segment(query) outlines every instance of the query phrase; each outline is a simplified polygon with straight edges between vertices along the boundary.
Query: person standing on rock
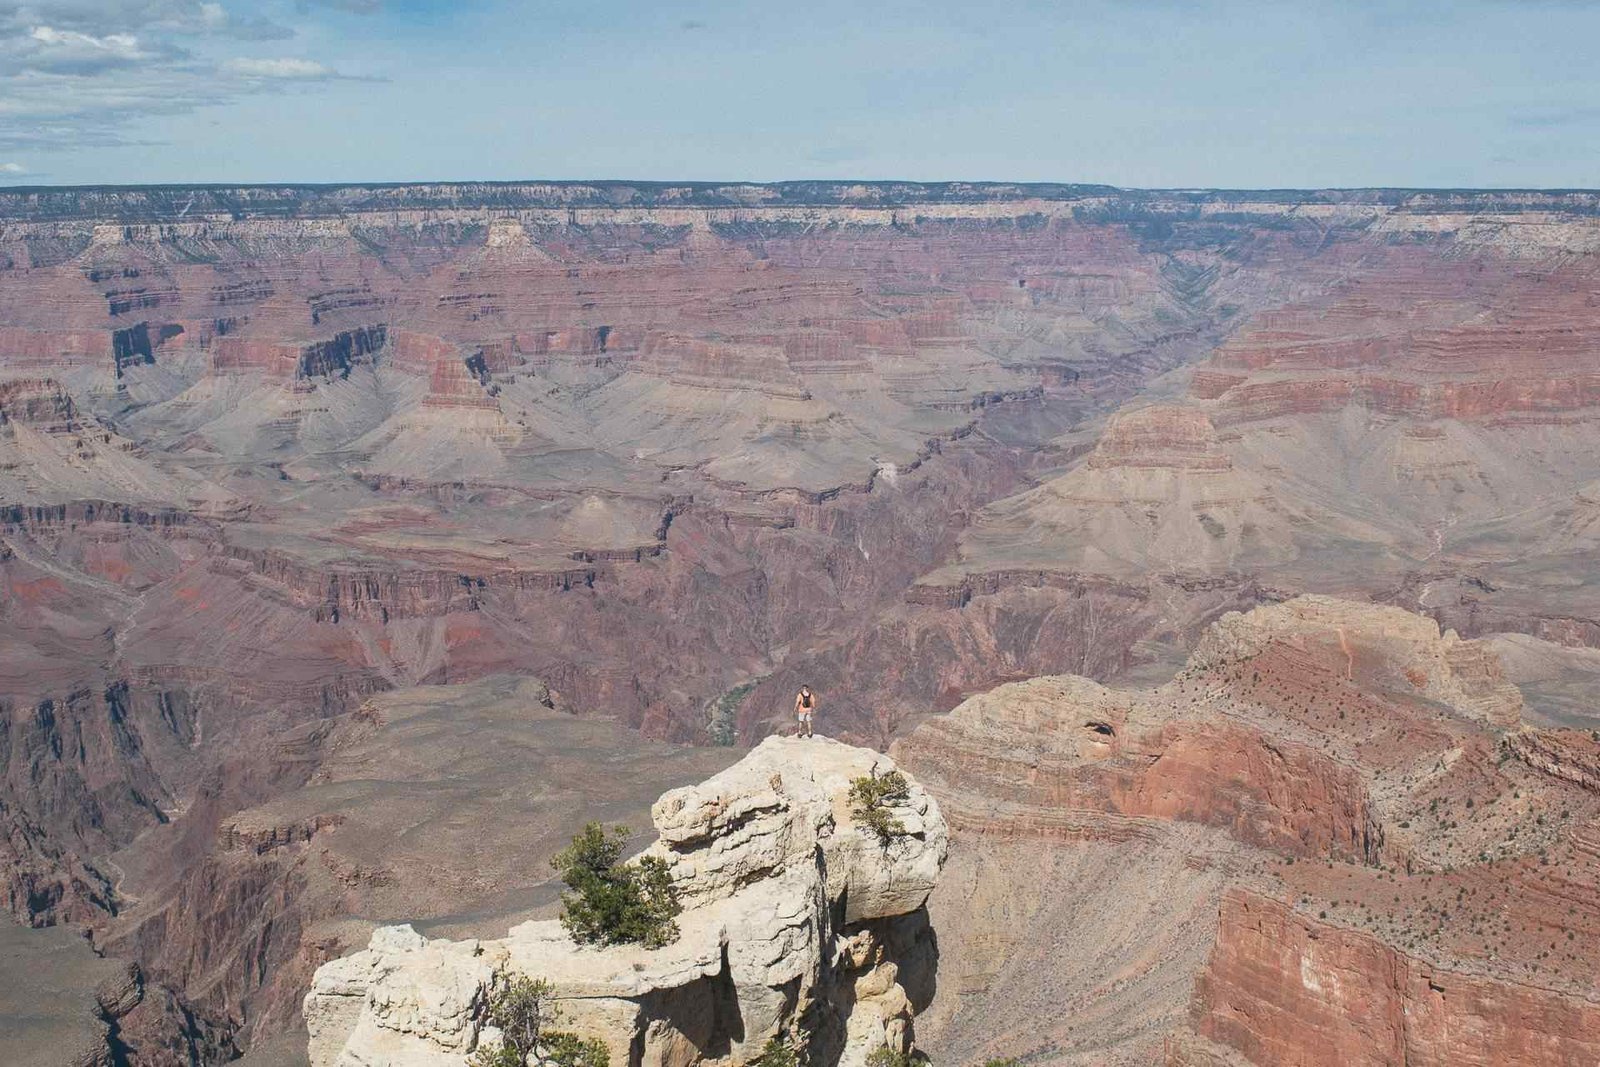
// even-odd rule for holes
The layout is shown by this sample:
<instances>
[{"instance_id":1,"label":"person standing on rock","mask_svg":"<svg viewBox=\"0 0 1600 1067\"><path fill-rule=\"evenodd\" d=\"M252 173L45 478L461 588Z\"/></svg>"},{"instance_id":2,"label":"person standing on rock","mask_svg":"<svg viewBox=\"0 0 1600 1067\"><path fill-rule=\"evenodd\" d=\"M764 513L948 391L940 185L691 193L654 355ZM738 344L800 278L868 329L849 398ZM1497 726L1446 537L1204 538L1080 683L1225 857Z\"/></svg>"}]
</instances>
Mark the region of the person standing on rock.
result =
<instances>
[{"instance_id":1,"label":"person standing on rock","mask_svg":"<svg viewBox=\"0 0 1600 1067\"><path fill-rule=\"evenodd\" d=\"M797 736L814 737L813 724L813 714L818 701L808 685L802 685L796 697L795 710L798 722L797 729Z\"/></svg>"}]
</instances>

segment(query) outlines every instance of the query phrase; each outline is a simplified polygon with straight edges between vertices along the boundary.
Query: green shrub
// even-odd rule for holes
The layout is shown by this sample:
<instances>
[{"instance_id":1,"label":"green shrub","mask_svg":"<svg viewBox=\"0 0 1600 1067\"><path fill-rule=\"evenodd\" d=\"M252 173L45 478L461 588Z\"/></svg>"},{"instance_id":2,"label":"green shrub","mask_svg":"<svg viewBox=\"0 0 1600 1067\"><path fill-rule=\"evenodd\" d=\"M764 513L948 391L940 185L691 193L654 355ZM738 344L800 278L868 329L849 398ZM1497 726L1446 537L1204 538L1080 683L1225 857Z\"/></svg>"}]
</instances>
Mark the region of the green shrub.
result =
<instances>
[{"instance_id":1,"label":"green shrub","mask_svg":"<svg viewBox=\"0 0 1600 1067\"><path fill-rule=\"evenodd\" d=\"M504 1044L488 1049L481 1048L474 1052L468 1061L469 1067L526 1067L526 1057Z\"/></svg>"},{"instance_id":2,"label":"green shrub","mask_svg":"<svg viewBox=\"0 0 1600 1067\"><path fill-rule=\"evenodd\" d=\"M917 1051L905 1052L896 1051L886 1047L879 1047L866 1058L866 1067L927 1067L928 1063L927 1057Z\"/></svg>"},{"instance_id":3,"label":"green shrub","mask_svg":"<svg viewBox=\"0 0 1600 1067\"><path fill-rule=\"evenodd\" d=\"M746 1067L800 1067L798 1054L787 1036L781 1034L769 1039L759 1055L748 1063Z\"/></svg>"},{"instance_id":4,"label":"green shrub","mask_svg":"<svg viewBox=\"0 0 1600 1067\"><path fill-rule=\"evenodd\" d=\"M538 1067L609 1067L609 1055L603 1043L596 1039L583 1039L572 1033L555 1029L562 1020L560 1009L550 1001L552 987L548 982L521 976L512 980L492 997L488 1022L502 1031L502 1044L491 1049L478 1049L469 1061L471 1067L525 1067L531 1055Z\"/></svg>"},{"instance_id":5,"label":"green shrub","mask_svg":"<svg viewBox=\"0 0 1600 1067\"><path fill-rule=\"evenodd\" d=\"M559 871L570 891L563 894L561 921L568 932L578 943L609 945L635 943L657 949L679 936L675 918L681 910L665 861L649 855L627 864L621 861L630 830L624 826L612 826L609 831L598 822L591 822L573 838L571 845L552 859L552 866Z\"/></svg>"},{"instance_id":6,"label":"green shrub","mask_svg":"<svg viewBox=\"0 0 1600 1067\"><path fill-rule=\"evenodd\" d=\"M875 834L881 844L885 846L906 832L904 825L890 808L892 804L905 801L909 796L909 784L902 773L897 770L880 775L872 774L852 779L849 795L853 816Z\"/></svg>"}]
</instances>

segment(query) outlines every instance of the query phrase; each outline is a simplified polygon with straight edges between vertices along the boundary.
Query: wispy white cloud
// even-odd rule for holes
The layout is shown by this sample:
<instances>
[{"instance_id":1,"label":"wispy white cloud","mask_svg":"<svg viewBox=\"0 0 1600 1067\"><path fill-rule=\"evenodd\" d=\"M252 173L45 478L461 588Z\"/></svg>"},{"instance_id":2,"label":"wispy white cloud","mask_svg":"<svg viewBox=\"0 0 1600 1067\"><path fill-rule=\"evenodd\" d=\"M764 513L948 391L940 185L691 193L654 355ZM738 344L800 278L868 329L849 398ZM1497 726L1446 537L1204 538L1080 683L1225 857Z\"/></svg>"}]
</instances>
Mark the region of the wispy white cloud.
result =
<instances>
[{"instance_id":1,"label":"wispy white cloud","mask_svg":"<svg viewBox=\"0 0 1600 1067\"><path fill-rule=\"evenodd\" d=\"M296 35L292 29L260 16L252 15L240 16L226 10L222 4L213 2L199 3L199 20L204 33L215 36L228 37L243 40L279 40L291 38Z\"/></svg>"},{"instance_id":2,"label":"wispy white cloud","mask_svg":"<svg viewBox=\"0 0 1600 1067\"><path fill-rule=\"evenodd\" d=\"M302 11L306 11L315 6L319 6L341 10L357 14L374 14L383 8L383 0L299 0L297 6Z\"/></svg>"},{"instance_id":3,"label":"wispy white cloud","mask_svg":"<svg viewBox=\"0 0 1600 1067\"><path fill-rule=\"evenodd\" d=\"M253 56L236 54L253 42L291 39L296 32L258 13L239 14L244 0L0 0L0 151L50 151L142 143L131 131L140 120L156 116L181 114L263 92L311 91L315 84L347 79L329 64L303 56Z\"/></svg>"},{"instance_id":4,"label":"wispy white cloud","mask_svg":"<svg viewBox=\"0 0 1600 1067\"><path fill-rule=\"evenodd\" d=\"M0 46L0 73L39 72L89 76L159 60L175 61L186 58L186 52L170 44L143 45L138 36L130 33L111 33L100 36L71 29L62 29L48 25L31 26L24 34L9 37Z\"/></svg>"},{"instance_id":5,"label":"wispy white cloud","mask_svg":"<svg viewBox=\"0 0 1600 1067\"><path fill-rule=\"evenodd\" d=\"M20 164L15 162L5 162L0 164L0 174L13 175L19 175L28 173L27 168Z\"/></svg>"},{"instance_id":6,"label":"wispy white cloud","mask_svg":"<svg viewBox=\"0 0 1600 1067\"><path fill-rule=\"evenodd\" d=\"M114 34L165 34L223 37L250 40L292 38L293 30L258 14L237 14L216 0L31 0L22 4L14 0L0 0L0 30L43 25L99 36Z\"/></svg>"},{"instance_id":7,"label":"wispy white cloud","mask_svg":"<svg viewBox=\"0 0 1600 1067\"><path fill-rule=\"evenodd\" d=\"M335 70L319 62L300 58L239 58L227 59L222 68L232 74L251 79L308 80L325 80L339 76Z\"/></svg>"}]
</instances>

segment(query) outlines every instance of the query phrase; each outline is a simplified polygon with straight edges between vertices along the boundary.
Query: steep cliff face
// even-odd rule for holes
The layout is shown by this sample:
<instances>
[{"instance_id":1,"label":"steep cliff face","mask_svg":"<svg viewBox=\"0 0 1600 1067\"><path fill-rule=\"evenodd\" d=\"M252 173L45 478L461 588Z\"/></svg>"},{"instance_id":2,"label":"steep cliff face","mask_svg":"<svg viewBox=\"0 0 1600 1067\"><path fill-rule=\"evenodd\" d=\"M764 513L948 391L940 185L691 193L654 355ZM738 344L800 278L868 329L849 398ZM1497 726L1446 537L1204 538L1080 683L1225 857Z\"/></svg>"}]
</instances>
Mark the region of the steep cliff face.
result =
<instances>
[{"instance_id":1,"label":"steep cliff face","mask_svg":"<svg viewBox=\"0 0 1600 1067\"><path fill-rule=\"evenodd\" d=\"M1175 1065L1311 1063L1583 1063L1593 1059L1587 993L1600 970L1595 938L1600 872L1593 820L1600 816L1596 739L1587 732L1524 727L1521 700L1491 649L1399 609L1308 596L1217 620L1172 681L1150 690L1111 688L1080 677L1036 678L975 697L896 742L895 753L939 799L955 831L952 870L929 906L942 935L942 994L923 1030L935 1056L1037 1055L1072 1064L1169 1062ZM1055 872L1059 894L1042 894L1033 883L1041 869ZM1070 1006L1058 1021L1036 1022L1052 1003ZM989 1018L1009 1019L1013 1037L997 1038Z\"/></svg>"},{"instance_id":2,"label":"steep cliff face","mask_svg":"<svg viewBox=\"0 0 1600 1067\"><path fill-rule=\"evenodd\" d=\"M1283 903L1237 891L1224 897L1216 949L1195 990L1196 1031L1213 1042L1241 1051L1254 1064L1298 1063L1313 1067L1377 1067L1399 1063L1421 1067L1592 1064L1600 1055L1600 1008L1585 999L1428 964L1363 933L1320 923ZM1174 1067L1207 1062L1187 1055L1177 1043L1168 1062Z\"/></svg>"},{"instance_id":3,"label":"steep cliff face","mask_svg":"<svg viewBox=\"0 0 1600 1067\"><path fill-rule=\"evenodd\" d=\"M937 805L916 783L892 809L904 830L886 843L856 821L848 797L852 779L895 769L887 756L830 741L773 738L708 782L664 794L652 813L661 838L649 850L666 861L683 906L678 940L659 950L575 946L557 921L523 923L501 940L458 942L425 939L406 927L380 928L365 951L321 966L304 1004L313 1067L460 1065L482 1037L487 999L497 984L520 974L548 980L574 1031L603 1040L616 1065L746 1062L775 1034L793 1034L816 1062L857 1067L874 1048L910 1049L913 1019L932 994L937 952L923 906L946 859L947 833Z\"/></svg>"},{"instance_id":4,"label":"steep cliff face","mask_svg":"<svg viewBox=\"0 0 1600 1067\"><path fill-rule=\"evenodd\" d=\"M1118 691L1079 677L1043 678L1008 685L974 698L899 742L902 759L959 796L976 789L1007 794L1011 804L1049 820L1073 809L1198 822L1227 830L1243 842L1285 853L1376 863L1398 847L1384 828L1382 809L1413 811L1418 803L1397 764L1371 764L1389 731L1405 732L1442 750L1478 732L1467 717L1504 727L1519 722L1520 696L1502 677L1491 652L1404 610L1305 597L1245 614L1230 613L1210 628L1173 682L1149 691ZM980 826L985 816L950 801L952 821ZM1431 705L1451 708L1451 721L1436 724Z\"/></svg>"},{"instance_id":5,"label":"steep cliff face","mask_svg":"<svg viewBox=\"0 0 1600 1067\"><path fill-rule=\"evenodd\" d=\"M10 831L0 841L0 850L10 861L0 872L0 898L20 921L43 924L62 919L89 921L117 909L112 866L85 857L105 854L168 819L162 805L170 800L172 787L187 771L184 749L194 730L194 711L182 693L131 689L125 682L113 682L95 689L81 689L20 706L0 697L0 807Z\"/></svg>"}]
</instances>

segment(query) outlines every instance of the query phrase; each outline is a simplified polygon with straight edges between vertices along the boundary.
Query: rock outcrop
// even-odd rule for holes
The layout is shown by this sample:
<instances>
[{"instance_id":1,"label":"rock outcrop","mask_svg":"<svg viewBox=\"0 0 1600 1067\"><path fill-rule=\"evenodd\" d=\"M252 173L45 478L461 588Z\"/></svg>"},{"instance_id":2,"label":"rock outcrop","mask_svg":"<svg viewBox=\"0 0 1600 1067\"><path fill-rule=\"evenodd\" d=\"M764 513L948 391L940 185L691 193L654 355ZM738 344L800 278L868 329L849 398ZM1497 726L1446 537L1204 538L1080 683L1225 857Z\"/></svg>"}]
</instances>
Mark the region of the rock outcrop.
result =
<instances>
[{"instance_id":1,"label":"rock outcrop","mask_svg":"<svg viewBox=\"0 0 1600 1067\"><path fill-rule=\"evenodd\" d=\"M548 980L572 1030L604 1041L615 1067L683 1067L704 1062L744 1063L777 1034L791 1034L819 1064L860 1065L875 1048L910 1049L914 1014L931 999L937 953L924 906L947 856L947 829L936 804L915 782L893 810L904 831L884 842L857 821L848 798L851 780L896 769L887 756L824 739L770 738L739 763L702 784L667 792L652 810L659 839L648 851L666 861L683 907L678 938L664 949L580 947L556 920L524 923L499 940L429 941L407 926L380 928L365 950L321 966L304 1004L313 1067L457 1067L486 1036L486 1006L497 984L520 974Z\"/></svg>"},{"instance_id":2,"label":"rock outcrop","mask_svg":"<svg viewBox=\"0 0 1600 1067\"><path fill-rule=\"evenodd\" d=\"M1358 606L1330 597L1304 596L1273 609L1227 615L1205 633L1191 657L1190 670L1199 672L1256 658L1276 642L1303 648L1338 646L1347 681L1363 672L1376 684L1407 686L1426 698L1478 717L1493 726L1512 727L1520 722L1523 703L1519 689L1505 679L1498 657L1484 642L1464 640L1453 630L1443 630L1430 618L1395 608Z\"/></svg>"},{"instance_id":3,"label":"rock outcrop","mask_svg":"<svg viewBox=\"0 0 1600 1067\"><path fill-rule=\"evenodd\" d=\"M1153 689L1113 688L1080 677L1038 677L974 697L896 743L894 753L939 798L957 835L953 861L929 907L942 939L942 996L922 1022L922 1040L937 1060L1032 1055L1077 1066L1163 1062L1175 1067L1299 1064L1593 1064L1600 897L1600 742L1588 731L1522 726L1522 700L1488 642L1465 640L1429 619L1391 607L1309 596L1217 619L1172 681ZM1041 871L1058 892L1039 892Z\"/></svg>"},{"instance_id":4,"label":"rock outcrop","mask_svg":"<svg viewBox=\"0 0 1600 1067\"><path fill-rule=\"evenodd\" d=\"M1206 632L1183 671L1167 685L1151 690L1114 690L1077 676L1035 678L979 695L900 742L899 752L929 781L963 799L949 802L951 821L975 828L994 818L986 800L972 810L965 799L977 792L1003 796L1039 828L1064 822L1069 811L1181 820L1226 829L1242 841L1288 854L1341 857L1372 864L1401 847L1383 829L1379 798L1399 812L1416 810L1415 785L1391 766L1372 766L1367 749L1390 733L1406 733L1444 751L1477 733L1478 722L1501 728L1519 722L1520 694L1502 678L1494 654L1423 617L1393 608L1309 596L1246 613L1228 613ZM1447 727L1439 725L1438 708L1448 709ZM1414 750L1398 763L1422 759Z\"/></svg>"}]
</instances>

